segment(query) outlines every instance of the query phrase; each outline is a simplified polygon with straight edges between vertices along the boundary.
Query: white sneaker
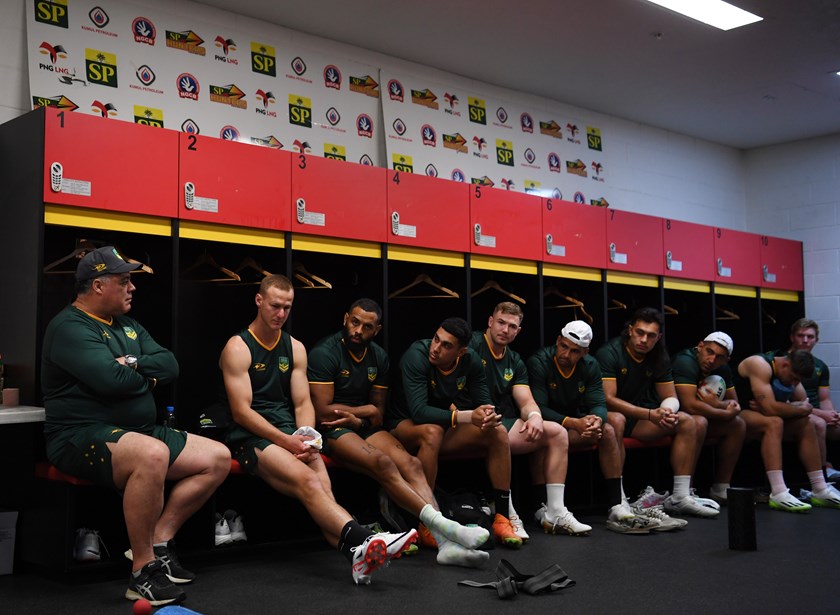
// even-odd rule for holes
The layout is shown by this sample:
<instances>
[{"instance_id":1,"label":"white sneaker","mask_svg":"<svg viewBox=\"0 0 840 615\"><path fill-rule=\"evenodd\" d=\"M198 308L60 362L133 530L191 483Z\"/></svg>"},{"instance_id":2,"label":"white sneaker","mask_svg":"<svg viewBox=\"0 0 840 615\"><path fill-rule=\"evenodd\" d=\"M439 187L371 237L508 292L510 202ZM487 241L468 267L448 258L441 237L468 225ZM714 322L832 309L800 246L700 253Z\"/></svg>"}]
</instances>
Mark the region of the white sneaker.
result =
<instances>
[{"instance_id":1,"label":"white sneaker","mask_svg":"<svg viewBox=\"0 0 840 615\"><path fill-rule=\"evenodd\" d=\"M366 538L362 544L352 548L353 555L352 566L352 578L357 585L365 585L370 584L370 575L387 563L387 547L384 539L378 538L379 534L374 534Z\"/></svg>"},{"instance_id":2,"label":"white sneaker","mask_svg":"<svg viewBox=\"0 0 840 615\"><path fill-rule=\"evenodd\" d=\"M669 513L673 513L679 515L691 515L706 518L712 518L719 515L719 510L702 505L693 496L686 496L679 500L675 500L673 495L667 498L663 504L664 510Z\"/></svg>"},{"instance_id":3,"label":"white sneaker","mask_svg":"<svg viewBox=\"0 0 840 615\"><path fill-rule=\"evenodd\" d=\"M840 508L840 492L834 487L829 485L827 488L819 492L814 492L810 499L811 504L816 507L835 508Z\"/></svg>"},{"instance_id":4,"label":"white sneaker","mask_svg":"<svg viewBox=\"0 0 840 615\"><path fill-rule=\"evenodd\" d=\"M648 485L639 495L636 501L632 505L633 507L640 508L648 508L654 506L661 505L669 495L668 491L662 494L655 492L654 488Z\"/></svg>"},{"instance_id":5,"label":"white sneaker","mask_svg":"<svg viewBox=\"0 0 840 615\"><path fill-rule=\"evenodd\" d=\"M418 534L416 529L411 529L407 531L399 533L381 532L374 535L375 537L384 541L386 545L388 560L399 558L410 545L416 543L418 539Z\"/></svg>"},{"instance_id":6,"label":"white sneaker","mask_svg":"<svg viewBox=\"0 0 840 615\"><path fill-rule=\"evenodd\" d=\"M768 502L771 509L792 512L808 512L813 507L809 504L801 501L792 495L787 488L785 491L777 495L771 494Z\"/></svg>"},{"instance_id":7,"label":"white sneaker","mask_svg":"<svg viewBox=\"0 0 840 615\"><path fill-rule=\"evenodd\" d=\"M214 530L215 535L214 539L216 547L232 544L232 536L228 521L223 515L216 513L215 518L216 520Z\"/></svg>"},{"instance_id":8,"label":"white sneaker","mask_svg":"<svg viewBox=\"0 0 840 615\"><path fill-rule=\"evenodd\" d=\"M634 514L627 502L623 502L614 506L610 510L606 524L608 529L619 533L632 534L647 534L660 525L658 521Z\"/></svg>"},{"instance_id":9,"label":"white sneaker","mask_svg":"<svg viewBox=\"0 0 840 615\"><path fill-rule=\"evenodd\" d=\"M636 514L643 517L656 520L660 524L652 531L657 531L661 532L682 529L689 523L686 520L672 517L665 513L662 505L658 505L647 508L640 508L634 507L633 509Z\"/></svg>"},{"instance_id":10,"label":"white sneaker","mask_svg":"<svg viewBox=\"0 0 840 615\"><path fill-rule=\"evenodd\" d=\"M696 502L703 506L712 508L719 511L720 509L720 504L714 499L701 497L696 494L696 490L692 487L690 490L690 497L694 498Z\"/></svg>"},{"instance_id":11,"label":"white sneaker","mask_svg":"<svg viewBox=\"0 0 840 615\"><path fill-rule=\"evenodd\" d=\"M570 511L566 508L561 514L551 517L546 508L541 508L538 512L538 521L541 525L545 533L555 534L564 533L573 536L582 536L587 535L592 531L592 527L578 521Z\"/></svg>"},{"instance_id":12,"label":"white sneaker","mask_svg":"<svg viewBox=\"0 0 840 615\"><path fill-rule=\"evenodd\" d=\"M104 549L107 556L107 549L101 539L97 531L84 528L79 528L76 532L76 536L73 555L76 561L85 562L92 562L99 561L102 557L100 548Z\"/></svg>"},{"instance_id":13,"label":"white sneaker","mask_svg":"<svg viewBox=\"0 0 840 615\"><path fill-rule=\"evenodd\" d=\"M526 531L522 520L517 513L509 517L509 521L510 521L515 533L518 537L522 539L523 543L528 541L530 537Z\"/></svg>"},{"instance_id":14,"label":"white sneaker","mask_svg":"<svg viewBox=\"0 0 840 615\"><path fill-rule=\"evenodd\" d=\"M232 543L238 543L247 541L247 536L244 529L244 523L241 515L240 515L233 510L227 510L223 516L227 522L229 527Z\"/></svg>"},{"instance_id":15,"label":"white sneaker","mask_svg":"<svg viewBox=\"0 0 840 615\"><path fill-rule=\"evenodd\" d=\"M840 471L832 467L827 467L825 471L826 475L827 481L831 482L840 481Z\"/></svg>"}]
</instances>

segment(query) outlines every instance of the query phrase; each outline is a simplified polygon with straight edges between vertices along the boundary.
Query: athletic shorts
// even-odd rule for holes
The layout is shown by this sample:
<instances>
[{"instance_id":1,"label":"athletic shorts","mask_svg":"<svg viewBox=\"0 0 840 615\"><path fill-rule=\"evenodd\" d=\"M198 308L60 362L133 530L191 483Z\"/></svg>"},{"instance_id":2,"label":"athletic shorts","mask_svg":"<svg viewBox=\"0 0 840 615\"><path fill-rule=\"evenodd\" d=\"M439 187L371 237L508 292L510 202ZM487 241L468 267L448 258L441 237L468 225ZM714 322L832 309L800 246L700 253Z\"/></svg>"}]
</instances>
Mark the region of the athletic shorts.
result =
<instances>
[{"instance_id":1,"label":"athletic shorts","mask_svg":"<svg viewBox=\"0 0 840 615\"><path fill-rule=\"evenodd\" d=\"M251 474L255 474L258 461L256 450L262 451L266 448L274 443L270 440L251 434L242 437L236 437L225 441L231 452L232 458L238 461L243 470ZM288 435L292 435L297 429L293 427L283 426L276 426L279 430ZM236 430L241 434L244 430L240 429Z\"/></svg>"},{"instance_id":2,"label":"athletic shorts","mask_svg":"<svg viewBox=\"0 0 840 615\"><path fill-rule=\"evenodd\" d=\"M504 417L501 419L501 423L505 428L509 433L518 419L519 418L510 418Z\"/></svg>"},{"instance_id":3,"label":"athletic shorts","mask_svg":"<svg viewBox=\"0 0 840 615\"><path fill-rule=\"evenodd\" d=\"M107 444L118 442L123 435L131 432L118 427L106 425L95 425L73 429L73 434L67 437L63 448L56 458L49 460L62 472L87 480L99 485L116 489L113 477L113 470L111 460L111 452ZM186 445L187 433L162 426L155 425L149 434L143 434L163 442L169 449L169 466L171 467Z\"/></svg>"},{"instance_id":4,"label":"athletic shorts","mask_svg":"<svg viewBox=\"0 0 840 615\"><path fill-rule=\"evenodd\" d=\"M323 448L322 452L326 455L329 455L330 441L339 439L340 437L349 433L355 433L364 440L378 432L384 431L384 427L380 426L371 426L357 431L347 428L338 428L321 431L323 438Z\"/></svg>"}]
</instances>

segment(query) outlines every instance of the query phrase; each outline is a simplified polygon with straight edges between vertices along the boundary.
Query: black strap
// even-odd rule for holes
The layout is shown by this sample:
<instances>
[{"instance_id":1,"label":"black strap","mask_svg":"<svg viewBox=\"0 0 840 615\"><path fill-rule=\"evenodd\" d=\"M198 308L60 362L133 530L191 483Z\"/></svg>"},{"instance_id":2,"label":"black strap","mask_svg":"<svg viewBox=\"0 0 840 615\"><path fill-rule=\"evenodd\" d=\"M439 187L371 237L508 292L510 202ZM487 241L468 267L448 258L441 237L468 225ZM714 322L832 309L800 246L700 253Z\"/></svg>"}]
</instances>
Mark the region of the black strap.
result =
<instances>
[{"instance_id":1,"label":"black strap","mask_svg":"<svg viewBox=\"0 0 840 615\"><path fill-rule=\"evenodd\" d=\"M558 591L575 585L575 581L571 579L559 565L553 564L536 575L528 575L518 572L514 566L506 560L502 559L497 566L495 571L498 581L482 583L468 580L461 581L457 584L479 588L495 588L500 599L512 599L521 590L530 595Z\"/></svg>"}]
</instances>

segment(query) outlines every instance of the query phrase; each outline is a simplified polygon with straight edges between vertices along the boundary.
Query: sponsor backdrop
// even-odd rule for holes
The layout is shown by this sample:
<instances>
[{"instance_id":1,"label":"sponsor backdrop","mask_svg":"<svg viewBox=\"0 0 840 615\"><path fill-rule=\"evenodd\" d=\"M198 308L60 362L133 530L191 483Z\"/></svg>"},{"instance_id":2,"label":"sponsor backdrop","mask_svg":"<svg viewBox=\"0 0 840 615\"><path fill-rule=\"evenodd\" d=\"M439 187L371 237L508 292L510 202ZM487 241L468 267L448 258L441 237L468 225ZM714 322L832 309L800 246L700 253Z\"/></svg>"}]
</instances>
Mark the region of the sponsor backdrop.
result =
<instances>
[{"instance_id":1,"label":"sponsor backdrop","mask_svg":"<svg viewBox=\"0 0 840 615\"><path fill-rule=\"evenodd\" d=\"M218 11L203 13L199 4L189 19L159 9L115 0L26 0L30 89L33 106L54 106L82 113L345 160L550 197L605 206L609 204L609 139L583 117L533 110L454 85L421 81L414 77L294 46L282 27L264 29L258 34L235 30L223 24L201 20L211 14L218 23Z\"/></svg>"},{"instance_id":2,"label":"sponsor backdrop","mask_svg":"<svg viewBox=\"0 0 840 615\"><path fill-rule=\"evenodd\" d=\"M195 18L179 17L159 9L110 0L26 0L30 90L33 106L54 106L78 112L205 135L382 166L374 121L379 111L378 69L289 46L279 27L276 36L254 35L201 21L201 10L195 11Z\"/></svg>"}]
</instances>

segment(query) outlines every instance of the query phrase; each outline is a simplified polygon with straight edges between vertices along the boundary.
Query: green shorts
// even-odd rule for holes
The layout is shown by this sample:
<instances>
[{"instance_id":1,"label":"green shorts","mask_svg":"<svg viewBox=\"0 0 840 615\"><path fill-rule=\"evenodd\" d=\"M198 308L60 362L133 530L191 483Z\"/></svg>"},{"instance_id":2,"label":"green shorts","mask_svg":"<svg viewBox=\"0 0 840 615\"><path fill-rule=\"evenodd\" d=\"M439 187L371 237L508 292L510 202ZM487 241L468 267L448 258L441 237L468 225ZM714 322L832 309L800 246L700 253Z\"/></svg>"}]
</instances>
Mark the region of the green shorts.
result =
<instances>
[{"instance_id":1,"label":"green shorts","mask_svg":"<svg viewBox=\"0 0 840 615\"><path fill-rule=\"evenodd\" d=\"M519 418L510 418L504 417L501 419L501 423L505 428L509 433L518 419Z\"/></svg>"},{"instance_id":2,"label":"green shorts","mask_svg":"<svg viewBox=\"0 0 840 615\"><path fill-rule=\"evenodd\" d=\"M347 428L338 428L320 431L323 437L323 448L322 453L329 456L330 441L339 439L340 437L349 433L355 433L364 440L378 432L384 431L384 426L379 426L375 427L371 426L357 431Z\"/></svg>"},{"instance_id":3,"label":"green shorts","mask_svg":"<svg viewBox=\"0 0 840 615\"><path fill-rule=\"evenodd\" d=\"M106 443L117 443L124 434L132 432L114 426L104 425L94 425L74 429L72 434L66 436L66 441L59 454L49 460L61 471L79 478L85 479L102 486L116 488L113 477L113 470L111 462L111 452ZM162 426L155 425L149 434L143 434L163 442L169 449L169 467L174 463L186 445L187 433Z\"/></svg>"},{"instance_id":4,"label":"green shorts","mask_svg":"<svg viewBox=\"0 0 840 615\"><path fill-rule=\"evenodd\" d=\"M256 450L263 450L274 443L267 439L250 434L237 426L235 437L226 439L226 443L231 452L232 458L238 461L242 469L251 474L255 474L258 461ZM277 428L287 435L292 435L296 430L296 428L287 426L277 426ZM240 434L248 434L243 436Z\"/></svg>"}]
</instances>

